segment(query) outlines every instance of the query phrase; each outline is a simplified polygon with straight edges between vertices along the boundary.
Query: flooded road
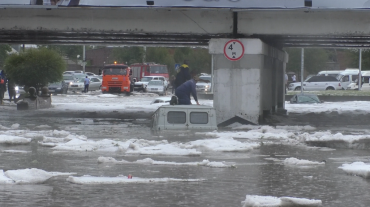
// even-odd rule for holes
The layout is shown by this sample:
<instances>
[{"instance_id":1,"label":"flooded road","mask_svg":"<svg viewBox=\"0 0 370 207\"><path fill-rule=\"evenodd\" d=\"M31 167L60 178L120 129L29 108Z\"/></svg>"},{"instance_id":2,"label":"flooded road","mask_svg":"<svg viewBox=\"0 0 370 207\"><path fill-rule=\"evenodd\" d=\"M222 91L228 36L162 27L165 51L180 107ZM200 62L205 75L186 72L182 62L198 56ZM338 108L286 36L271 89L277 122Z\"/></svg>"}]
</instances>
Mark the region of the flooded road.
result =
<instances>
[{"instance_id":1,"label":"flooded road","mask_svg":"<svg viewBox=\"0 0 370 207\"><path fill-rule=\"evenodd\" d=\"M101 177L115 177L130 174L134 177L147 178L162 178L205 179L198 182L135 183L111 184L77 184L66 181L68 176L61 176L53 177L40 184L9 185L5 184L0 185L0 207L39 206L125 206L139 207L154 206L158 207L171 206L190 206L194 207L215 206L240 206L246 195L283 196L321 200L326 207L370 206L370 182L362 177L348 175L342 170L338 168L344 163L357 161L370 162L370 155L369 150L317 148L299 145L288 145L279 143L271 144L262 144L258 149L242 152L219 152L203 150L200 156L145 155L126 154L122 152L56 151L48 147L37 144L39 140L36 136L29 144L20 145L6 144L0 144L0 169L11 170L30 168L36 168L51 172L73 172L78 177L86 175ZM37 118L16 116L10 116L6 113L2 113L0 124L9 127L15 123L20 124L19 130L28 130L32 132L37 132L43 130L64 130L79 135L83 135L92 140L108 139L113 140L126 140L132 138L154 140L159 137L152 137L148 126L150 121L146 119L106 119L42 117ZM132 161L150 158L154 160L180 163L185 162L200 162L205 159L228 163L237 166L228 168L216 168L201 166L188 166L136 164ZM311 166L291 166L283 164L283 160L291 157L314 161L325 161L325 165ZM184 140L194 140L191 134L170 134L158 138L172 142L180 142ZM98 157L112 157L118 160L126 160L130 162L125 164L103 163L97 163ZM18 150L23 153L18 153L6 150Z\"/></svg>"}]
</instances>

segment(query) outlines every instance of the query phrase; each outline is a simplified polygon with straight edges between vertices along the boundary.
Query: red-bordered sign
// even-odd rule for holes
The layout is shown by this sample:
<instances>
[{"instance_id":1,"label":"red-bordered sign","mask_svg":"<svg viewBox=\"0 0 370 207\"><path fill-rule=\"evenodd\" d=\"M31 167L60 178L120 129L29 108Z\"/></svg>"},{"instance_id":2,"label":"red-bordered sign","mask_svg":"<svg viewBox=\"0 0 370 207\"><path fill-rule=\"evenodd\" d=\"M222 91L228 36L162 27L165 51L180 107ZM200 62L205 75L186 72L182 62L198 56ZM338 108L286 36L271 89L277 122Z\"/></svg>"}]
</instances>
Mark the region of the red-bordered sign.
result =
<instances>
[{"instance_id":1,"label":"red-bordered sign","mask_svg":"<svg viewBox=\"0 0 370 207\"><path fill-rule=\"evenodd\" d=\"M231 40L227 42L224 47L224 53L225 57L232 61L236 61L242 58L244 54L244 46L242 42L238 40Z\"/></svg>"}]
</instances>

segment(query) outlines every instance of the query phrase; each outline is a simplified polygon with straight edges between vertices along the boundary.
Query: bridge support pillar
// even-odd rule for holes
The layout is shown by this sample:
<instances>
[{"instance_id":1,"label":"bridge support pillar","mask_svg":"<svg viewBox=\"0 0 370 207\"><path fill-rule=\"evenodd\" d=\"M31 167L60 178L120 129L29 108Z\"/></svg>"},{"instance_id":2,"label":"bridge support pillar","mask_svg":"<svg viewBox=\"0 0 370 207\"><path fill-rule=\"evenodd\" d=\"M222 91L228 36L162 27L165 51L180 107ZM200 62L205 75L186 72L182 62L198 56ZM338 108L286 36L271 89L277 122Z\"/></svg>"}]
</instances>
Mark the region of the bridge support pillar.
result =
<instances>
[{"instance_id":1,"label":"bridge support pillar","mask_svg":"<svg viewBox=\"0 0 370 207\"><path fill-rule=\"evenodd\" d=\"M217 115L217 122L219 126L226 126L236 122L244 124L258 124L262 122L265 115L281 111L285 111L285 89L284 80L285 68L288 58L287 53L266 44L259 39L238 39L244 47L244 53L240 59L233 61L225 55L226 46L230 39L212 39L209 44L209 53L213 54L214 80L213 86L214 96L214 105Z\"/></svg>"}]
</instances>

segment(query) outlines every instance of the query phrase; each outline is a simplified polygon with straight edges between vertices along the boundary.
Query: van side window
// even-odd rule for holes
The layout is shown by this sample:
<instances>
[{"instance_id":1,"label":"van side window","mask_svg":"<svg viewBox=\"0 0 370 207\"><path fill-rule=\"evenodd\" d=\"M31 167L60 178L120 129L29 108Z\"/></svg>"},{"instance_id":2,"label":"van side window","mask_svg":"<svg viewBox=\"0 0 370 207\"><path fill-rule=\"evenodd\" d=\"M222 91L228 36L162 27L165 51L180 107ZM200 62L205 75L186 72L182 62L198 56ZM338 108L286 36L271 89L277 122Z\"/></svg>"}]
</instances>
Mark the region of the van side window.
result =
<instances>
[{"instance_id":1,"label":"van side window","mask_svg":"<svg viewBox=\"0 0 370 207\"><path fill-rule=\"evenodd\" d=\"M352 81L357 81L359 76L357 75L352 75Z\"/></svg>"},{"instance_id":2,"label":"van side window","mask_svg":"<svg viewBox=\"0 0 370 207\"><path fill-rule=\"evenodd\" d=\"M190 115L190 123L193 124L207 124L208 122L208 113L204 112L191 112Z\"/></svg>"},{"instance_id":3,"label":"van side window","mask_svg":"<svg viewBox=\"0 0 370 207\"><path fill-rule=\"evenodd\" d=\"M186 114L185 112L177 111L171 111L167 113L167 122L171 124L185 124L186 122Z\"/></svg>"}]
</instances>

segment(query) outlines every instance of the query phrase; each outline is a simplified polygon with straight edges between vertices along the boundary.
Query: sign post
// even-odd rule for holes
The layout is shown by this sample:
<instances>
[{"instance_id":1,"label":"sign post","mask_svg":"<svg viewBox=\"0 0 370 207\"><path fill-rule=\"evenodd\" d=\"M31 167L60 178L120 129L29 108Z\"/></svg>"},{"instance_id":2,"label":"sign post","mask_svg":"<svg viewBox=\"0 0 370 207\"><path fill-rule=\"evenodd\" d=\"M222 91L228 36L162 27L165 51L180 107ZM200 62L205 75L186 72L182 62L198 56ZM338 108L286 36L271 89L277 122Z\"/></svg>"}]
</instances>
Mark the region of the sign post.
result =
<instances>
[{"instance_id":1,"label":"sign post","mask_svg":"<svg viewBox=\"0 0 370 207\"><path fill-rule=\"evenodd\" d=\"M226 58L232 61L236 61L242 58L244 54L244 46L242 42L234 39L227 42L224 47L224 54Z\"/></svg>"},{"instance_id":2,"label":"sign post","mask_svg":"<svg viewBox=\"0 0 370 207\"><path fill-rule=\"evenodd\" d=\"M175 71L178 72L179 72L180 66L181 65L177 63L176 65L175 63Z\"/></svg>"}]
</instances>

